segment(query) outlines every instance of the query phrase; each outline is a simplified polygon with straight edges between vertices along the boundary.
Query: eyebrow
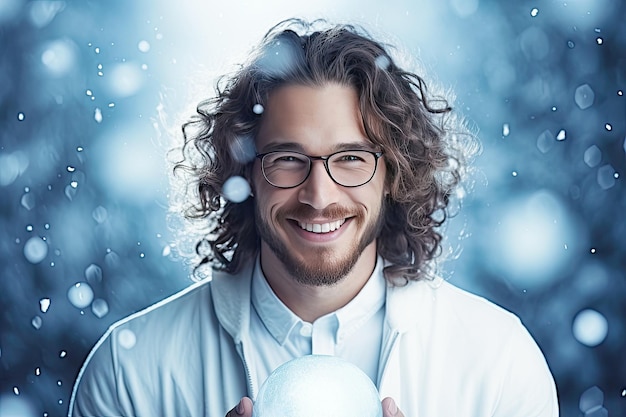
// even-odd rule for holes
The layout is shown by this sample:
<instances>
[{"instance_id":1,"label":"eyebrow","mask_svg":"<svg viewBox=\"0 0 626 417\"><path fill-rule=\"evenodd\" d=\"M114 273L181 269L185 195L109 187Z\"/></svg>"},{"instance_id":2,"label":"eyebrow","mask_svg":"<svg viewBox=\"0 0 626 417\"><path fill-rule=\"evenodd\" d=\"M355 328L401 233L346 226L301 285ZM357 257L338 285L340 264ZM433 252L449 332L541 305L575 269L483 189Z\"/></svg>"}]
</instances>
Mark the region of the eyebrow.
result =
<instances>
[{"instance_id":1,"label":"eyebrow","mask_svg":"<svg viewBox=\"0 0 626 417\"><path fill-rule=\"evenodd\" d=\"M275 151L295 151L303 153L306 153L302 144L295 142L271 142L262 148L262 153L265 153ZM353 142L345 142L337 144L331 148L330 153L345 150L361 150L374 151L375 147L371 142L355 141Z\"/></svg>"}]
</instances>

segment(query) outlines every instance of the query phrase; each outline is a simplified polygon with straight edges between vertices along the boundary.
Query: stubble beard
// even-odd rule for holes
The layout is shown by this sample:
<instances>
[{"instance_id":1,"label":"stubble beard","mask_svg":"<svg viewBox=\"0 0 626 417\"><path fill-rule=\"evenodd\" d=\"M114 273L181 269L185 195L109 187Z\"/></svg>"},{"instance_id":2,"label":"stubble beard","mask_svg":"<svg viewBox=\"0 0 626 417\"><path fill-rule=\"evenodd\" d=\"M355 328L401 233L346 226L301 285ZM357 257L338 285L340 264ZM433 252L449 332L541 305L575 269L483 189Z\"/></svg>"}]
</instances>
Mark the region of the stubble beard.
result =
<instances>
[{"instance_id":1,"label":"stubble beard","mask_svg":"<svg viewBox=\"0 0 626 417\"><path fill-rule=\"evenodd\" d=\"M319 287L324 286L333 286L342 280L353 268L363 252L379 235L383 227L385 216L385 202L383 198L377 217L372 218L366 226L359 240L351 243L347 254L341 259L335 258L335 251L330 248L317 248L310 251L304 260L298 258L292 254L287 245L274 231L274 229L262 215L257 206L255 210L255 218L258 232L261 239L268 245L270 249L284 266L286 271L300 284ZM358 230L365 222L365 213L362 209L355 215L353 210L335 208L322 211L320 217L329 218L340 218L351 217ZM277 211L276 217L284 219L287 214L291 217L301 218L314 217L313 213L320 214L320 212L303 205L295 209Z\"/></svg>"}]
</instances>

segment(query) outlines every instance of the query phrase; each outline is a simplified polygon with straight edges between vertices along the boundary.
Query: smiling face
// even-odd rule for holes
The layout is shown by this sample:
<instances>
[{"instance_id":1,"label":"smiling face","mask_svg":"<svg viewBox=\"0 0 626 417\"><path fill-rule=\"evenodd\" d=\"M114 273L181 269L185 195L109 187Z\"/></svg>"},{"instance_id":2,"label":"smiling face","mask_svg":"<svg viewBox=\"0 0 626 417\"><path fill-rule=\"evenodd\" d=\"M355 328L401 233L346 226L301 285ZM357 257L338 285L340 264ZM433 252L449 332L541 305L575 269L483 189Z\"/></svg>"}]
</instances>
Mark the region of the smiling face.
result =
<instances>
[{"instance_id":1,"label":"smiling face","mask_svg":"<svg viewBox=\"0 0 626 417\"><path fill-rule=\"evenodd\" d=\"M360 273L365 281L369 276L376 260L376 240L383 222L383 198L385 190L385 164L379 161L377 170L371 181L359 187L350 188L339 185L330 178L321 160L314 160L307 180L295 188L281 189L270 185L264 178L258 159L254 166L253 183L256 202L255 217L261 241L261 264L268 279L273 275L289 276L302 284L313 286L334 285L350 273ZM364 132L356 91L351 87L326 84L320 87L293 85L284 86L272 92L266 104L256 142L258 152L263 153L276 150L298 151L312 156L324 156L340 150L367 149L377 151Z\"/></svg>"}]
</instances>

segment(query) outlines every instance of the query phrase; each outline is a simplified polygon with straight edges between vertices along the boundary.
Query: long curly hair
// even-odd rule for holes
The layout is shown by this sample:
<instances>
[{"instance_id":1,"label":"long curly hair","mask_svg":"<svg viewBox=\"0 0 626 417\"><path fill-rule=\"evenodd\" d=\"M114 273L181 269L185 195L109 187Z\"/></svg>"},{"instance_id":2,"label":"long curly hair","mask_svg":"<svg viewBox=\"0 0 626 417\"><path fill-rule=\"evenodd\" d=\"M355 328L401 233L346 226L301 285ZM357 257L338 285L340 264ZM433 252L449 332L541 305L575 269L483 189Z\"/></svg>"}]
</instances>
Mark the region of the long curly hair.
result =
<instances>
[{"instance_id":1,"label":"long curly hair","mask_svg":"<svg viewBox=\"0 0 626 417\"><path fill-rule=\"evenodd\" d=\"M280 23L269 31L244 65L240 66L234 74L219 79L216 86L216 96L199 104L195 115L183 125L182 159L175 164L174 173L183 169L196 196L183 213L187 218L208 221L209 227L195 249L202 263L234 274L258 254L260 243L254 220L254 197L238 203L224 199L224 183L233 176L249 178L255 157L254 139L262 117L262 106L276 88L288 84L319 86L329 83L351 86L357 91L365 132L370 140L384 150L389 194L385 201L385 216L383 228L377 240L377 251L389 264L384 271L386 279L393 283L415 280L431 276L433 260L440 254L442 236L439 230L449 214L447 209L452 193L463 177L469 147L459 138L473 137L460 119L452 117L451 108L445 99L430 96L423 78L398 66L385 45L372 39L366 31L353 25L329 25L321 21L308 22L293 19ZM325 24L324 30L315 28Z\"/></svg>"}]
</instances>

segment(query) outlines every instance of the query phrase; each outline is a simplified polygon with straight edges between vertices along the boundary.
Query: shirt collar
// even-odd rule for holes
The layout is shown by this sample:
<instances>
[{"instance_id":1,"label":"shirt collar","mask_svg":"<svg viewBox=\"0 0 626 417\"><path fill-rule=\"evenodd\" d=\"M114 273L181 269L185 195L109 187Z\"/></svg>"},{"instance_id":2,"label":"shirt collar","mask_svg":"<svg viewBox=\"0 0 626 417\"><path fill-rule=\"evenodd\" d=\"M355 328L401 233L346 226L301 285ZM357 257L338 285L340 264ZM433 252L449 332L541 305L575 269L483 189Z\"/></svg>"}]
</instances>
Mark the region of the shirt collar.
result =
<instances>
[{"instance_id":1,"label":"shirt collar","mask_svg":"<svg viewBox=\"0 0 626 417\"><path fill-rule=\"evenodd\" d=\"M336 339L337 343L341 343L342 340L360 328L368 320L385 304L386 290L386 281L383 274L384 262L382 258L378 257L374 270L365 285L357 295L346 305L335 312L339 325L337 330Z\"/></svg>"},{"instance_id":2,"label":"shirt collar","mask_svg":"<svg viewBox=\"0 0 626 417\"><path fill-rule=\"evenodd\" d=\"M275 294L267 282L260 265L260 257L257 258L252 276L252 289L251 293L253 306L264 325L277 342L283 346L292 332L300 328L304 322L287 307ZM334 315L338 323L335 339L337 343L357 330L385 304L386 282L383 275L384 261L378 256L374 271L360 292L345 306L325 316L326 317Z\"/></svg>"}]
</instances>

